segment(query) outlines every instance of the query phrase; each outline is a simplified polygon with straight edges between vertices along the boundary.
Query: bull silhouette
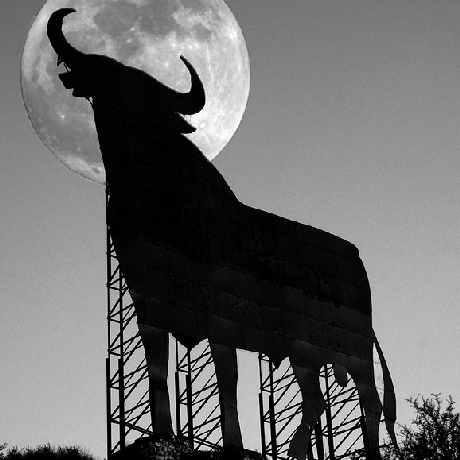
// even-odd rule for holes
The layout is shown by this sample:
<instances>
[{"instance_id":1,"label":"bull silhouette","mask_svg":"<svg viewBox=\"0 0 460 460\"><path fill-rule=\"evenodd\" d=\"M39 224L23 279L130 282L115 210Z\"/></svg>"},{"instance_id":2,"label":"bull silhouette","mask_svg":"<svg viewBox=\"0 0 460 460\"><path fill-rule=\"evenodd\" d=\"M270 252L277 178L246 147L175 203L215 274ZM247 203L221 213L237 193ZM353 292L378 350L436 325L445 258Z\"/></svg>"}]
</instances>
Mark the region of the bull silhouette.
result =
<instances>
[{"instance_id":1,"label":"bull silhouette","mask_svg":"<svg viewBox=\"0 0 460 460\"><path fill-rule=\"evenodd\" d=\"M395 443L394 427L396 407L393 386L385 360L372 328L370 286L356 246L336 236L247 206L239 202L219 172L183 134L195 129L181 116L199 112L206 102L203 86L192 65L180 55L192 78L189 93L178 93L140 70L126 66L109 57L82 53L68 43L62 32L63 18L76 10L65 8L54 12L48 21L47 33L54 50L68 70L59 76L67 89L73 89L73 96L89 98L92 106L110 194L107 210L107 219L120 267L132 297L148 366L152 425L155 433L172 433L172 427L167 384L168 332L190 349L204 339L209 339L219 388L224 445L242 446L237 407L237 367L236 348L265 353L276 366L288 356L300 389L303 402L302 419L290 443L289 455L300 460L305 459L312 429L325 409L325 402L319 384L319 371L324 364L333 364L337 381L345 386L347 371L355 381L364 410L372 458L379 458L379 423L383 409L388 433ZM373 358L375 346L383 368L384 396L382 405L375 386Z\"/></svg>"}]
</instances>

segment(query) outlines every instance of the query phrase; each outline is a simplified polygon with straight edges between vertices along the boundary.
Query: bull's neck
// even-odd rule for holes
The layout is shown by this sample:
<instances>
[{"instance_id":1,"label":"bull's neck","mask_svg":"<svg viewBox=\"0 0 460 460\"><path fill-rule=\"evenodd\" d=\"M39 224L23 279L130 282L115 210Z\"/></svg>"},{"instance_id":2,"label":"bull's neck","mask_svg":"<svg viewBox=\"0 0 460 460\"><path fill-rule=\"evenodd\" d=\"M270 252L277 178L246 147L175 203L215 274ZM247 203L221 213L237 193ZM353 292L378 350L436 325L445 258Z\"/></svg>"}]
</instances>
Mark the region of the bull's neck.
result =
<instances>
[{"instance_id":1,"label":"bull's neck","mask_svg":"<svg viewBox=\"0 0 460 460\"><path fill-rule=\"evenodd\" d=\"M215 207L208 202L237 201L235 196L220 173L188 138L176 131L175 125L162 119L146 121L140 113L132 120L124 110L116 110L113 104L99 103L95 99L93 106L96 127L111 194L120 194L120 198L136 188L138 196L145 194L172 197L182 200L197 203L206 208Z\"/></svg>"}]
</instances>

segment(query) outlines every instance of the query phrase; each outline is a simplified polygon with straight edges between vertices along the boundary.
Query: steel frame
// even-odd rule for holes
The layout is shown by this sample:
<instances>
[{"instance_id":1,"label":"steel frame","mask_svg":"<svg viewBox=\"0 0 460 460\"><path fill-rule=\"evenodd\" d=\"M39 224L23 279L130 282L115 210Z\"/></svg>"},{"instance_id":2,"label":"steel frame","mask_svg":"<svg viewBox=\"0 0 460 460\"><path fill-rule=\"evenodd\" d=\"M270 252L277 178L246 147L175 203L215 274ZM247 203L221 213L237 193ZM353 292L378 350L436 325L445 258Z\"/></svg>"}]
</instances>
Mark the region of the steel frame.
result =
<instances>
[{"instance_id":1,"label":"steel frame","mask_svg":"<svg viewBox=\"0 0 460 460\"><path fill-rule=\"evenodd\" d=\"M222 445L222 439L220 425L219 392L209 345L206 340L192 350L188 350L176 341L176 362L175 383L176 405L176 432L178 436L186 436L192 447L199 449L204 447L213 448Z\"/></svg>"},{"instance_id":2,"label":"steel frame","mask_svg":"<svg viewBox=\"0 0 460 460\"><path fill-rule=\"evenodd\" d=\"M139 435L153 435L150 412L148 388L148 374L141 341L135 322L135 311L124 280L115 257L112 244L108 238L108 281L107 286L108 308L108 356L106 361L107 391L107 451L109 457L118 450L122 450ZM198 346L191 351L182 346L176 341L174 385L176 435L187 438L190 444L197 449L204 447L215 447L221 444L220 425L220 415L217 383L209 347L206 343Z\"/></svg>"},{"instance_id":3,"label":"steel frame","mask_svg":"<svg viewBox=\"0 0 460 460\"><path fill-rule=\"evenodd\" d=\"M108 354L106 361L107 451L108 460L117 450L122 450L138 436L152 434L152 426L149 401L148 374L143 348L135 319L135 310L125 281L121 273L107 224L107 290ZM186 438L197 449L222 445L218 389L209 346L205 341L190 351L176 342L174 384L176 434ZM307 460L339 460L354 454L365 454L367 445L364 420L356 388L351 380L345 389L335 383L331 366L325 366L321 373L321 384L327 405L325 412L315 428ZM288 445L301 416L301 403L300 392L286 359L277 370L266 356L259 354L259 371L260 385L259 402L262 454L272 460L288 460ZM109 190L107 186L107 200L109 199Z\"/></svg>"},{"instance_id":4,"label":"steel frame","mask_svg":"<svg viewBox=\"0 0 460 460\"><path fill-rule=\"evenodd\" d=\"M107 254L107 310L108 340L106 364L107 459L117 451L123 449L141 435L153 435L149 401L148 374L143 347L137 327L135 309L125 281L120 270L110 233L108 224L106 228ZM215 447L221 443L220 430L220 415L217 383L209 347L207 341L190 351L176 342L174 386L176 432L178 436L186 436L191 444L197 448L206 447ZM110 189L106 187L106 204L110 197Z\"/></svg>"},{"instance_id":5,"label":"steel frame","mask_svg":"<svg viewBox=\"0 0 460 460\"><path fill-rule=\"evenodd\" d=\"M326 410L315 427L307 456L308 460L336 460L348 458L355 454L360 454L362 459L367 456L367 438L365 434L364 417L360 403L358 393L353 381L349 379L346 388L340 387L334 379L332 366L325 366L320 372L320 382L326 403ZM289 459L288 452L289 443L301 418L301 395L291 368L286 359L276 371L269 357L259 354L259 370L260 382L259 405L262 446L262 455L273 460L282 460Z\"/></svg>"},{"instance_id":6,"label":"steel frame","mask_svg":"<svg viewBox=\"0 0 460 460\"><path fill-rule=\"evenodd\" d=\"M149 402L147 368L144 357L144 353L135 318L135 310L124 279L121 273L110 236L109 226L107 226L107 306L108 342L106 364L106 372L107 448L107 459L116 451L125 448L127 442L133 442L135 434L151 434L152 430Z\"/></svg>"}]
</instances>

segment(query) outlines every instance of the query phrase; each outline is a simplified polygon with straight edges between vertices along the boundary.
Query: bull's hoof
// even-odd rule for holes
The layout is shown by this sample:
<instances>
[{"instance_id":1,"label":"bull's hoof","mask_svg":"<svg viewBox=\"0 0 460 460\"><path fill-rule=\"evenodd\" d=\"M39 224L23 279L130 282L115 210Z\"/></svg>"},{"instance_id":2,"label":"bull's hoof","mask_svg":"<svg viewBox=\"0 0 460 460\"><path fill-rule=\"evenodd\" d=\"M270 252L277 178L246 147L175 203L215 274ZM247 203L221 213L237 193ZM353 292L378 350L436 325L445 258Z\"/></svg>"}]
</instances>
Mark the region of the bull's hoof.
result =
<instances>
[{"instance_id":1,"label":"bull's hoof","mask_svg":"<svg viewBox=\"0 0 460 460\"><path fill-rule=\"evenodd\" d=\"M289 446L288 455L298 460L302 460L306 459L311 437L311 430L309 426L305 423L301 423L297 429L291 441Z\"/></svg>"},{"instance_id":2,"label":"bull's hoof","mask_svg":"<svg viewBox=\"0 0 460 460\"><path fill-rule=\"evenodd\" d=\"M214 457L203 457L203 460L207 459L205 458L220 460L264 460L264 457L260 453L241 448L231 447L222 447L214 453L218 456ZM196 459L201 458L200 456Z\"/></svg>"}]
</instances>

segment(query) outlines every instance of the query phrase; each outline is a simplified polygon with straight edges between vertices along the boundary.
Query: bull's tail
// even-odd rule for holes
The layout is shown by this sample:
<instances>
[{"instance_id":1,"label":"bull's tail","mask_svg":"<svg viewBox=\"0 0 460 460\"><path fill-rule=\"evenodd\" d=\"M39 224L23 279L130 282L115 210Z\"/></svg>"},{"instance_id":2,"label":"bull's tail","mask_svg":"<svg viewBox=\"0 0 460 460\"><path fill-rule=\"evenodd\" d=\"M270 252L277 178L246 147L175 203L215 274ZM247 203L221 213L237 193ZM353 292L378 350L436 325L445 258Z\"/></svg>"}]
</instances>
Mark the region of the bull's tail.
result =
<instances>
[{"instance_id":1,"label":"bull's tail","mask_svg":"<svg viewBox=\"0 0 460 460\"><path fill-rule=\"evenodd\" d=\"M396 401L393 384L387 364L383 354L383 352L376 337L375 338L375 344L383 372L384 391L383 404L383 413L384 415L386 428L391 440L396 448L397 446L397 442L394 429L396 418Z\"/></svg>"}]
</instances>

